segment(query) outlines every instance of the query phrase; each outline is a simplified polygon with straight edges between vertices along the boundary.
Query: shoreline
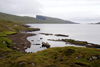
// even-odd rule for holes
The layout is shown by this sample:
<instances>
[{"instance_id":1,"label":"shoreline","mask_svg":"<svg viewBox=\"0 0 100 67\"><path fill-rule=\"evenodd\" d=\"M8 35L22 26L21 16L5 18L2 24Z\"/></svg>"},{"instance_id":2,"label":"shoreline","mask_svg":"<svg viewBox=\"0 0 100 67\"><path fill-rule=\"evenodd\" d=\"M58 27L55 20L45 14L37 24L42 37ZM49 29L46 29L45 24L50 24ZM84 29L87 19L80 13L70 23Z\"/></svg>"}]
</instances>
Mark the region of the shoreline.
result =
<instances>
[{"instance_id":1,"label":"shoreline","mask_svg":"<svg viewBox=\"0 0 100 67\"><path fill-rule=\"evenodd\" d=\"M11 49L17 50L23 53L27 53L25 51L29 46L30 48L30 43L27 39L27 37L31 36L35 36L37 34L24 33L19 33L15 34L9 35L7 37L12 40L12 45L15 46Z\"/></svg>"}]
</instances>

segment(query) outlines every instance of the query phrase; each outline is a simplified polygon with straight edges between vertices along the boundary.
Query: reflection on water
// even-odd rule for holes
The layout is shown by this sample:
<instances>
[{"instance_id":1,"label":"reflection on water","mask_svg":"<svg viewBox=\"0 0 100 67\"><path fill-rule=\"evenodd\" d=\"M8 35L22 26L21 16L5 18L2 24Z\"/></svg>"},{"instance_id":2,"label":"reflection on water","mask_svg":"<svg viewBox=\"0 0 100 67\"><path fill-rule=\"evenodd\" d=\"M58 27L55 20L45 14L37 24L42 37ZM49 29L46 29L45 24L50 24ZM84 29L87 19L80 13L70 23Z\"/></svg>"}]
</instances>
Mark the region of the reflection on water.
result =
<instances>
[{"instance_id":1,"label":"reflection on water","mask_svg":"<svg viewBox=\"0 0 100 67\"><path fill-rule=\"evenodd\" d=\"M38 35L34 36L31 36L27 38L31 43L31 47L26 50L28 52L36 52L42 50L47 49L46 47L42 47L42 42L48 42L51 46L49 47L57 47L72 46L76 46L74 45L66 44L63 42L57 42L46 40L49 39L64 39L68 38L69 39L73 39L83 41L87 41L91 43L95 43L100 44L99 38L100 36L100 29L99 31L100 27L99 25L87 25L73 24L27 24L29 25L33 28L36 27L41 29L40 31L30 32L27 33L34 33ZM61 34L69 35L69 37L60 37L54 36L54 34ZM53 34L53 35L47 35L49 36L40 34L38 33L49 33ZM36 44L40 44L41 45L36 45Z\"/></svg>"}]
</instances>

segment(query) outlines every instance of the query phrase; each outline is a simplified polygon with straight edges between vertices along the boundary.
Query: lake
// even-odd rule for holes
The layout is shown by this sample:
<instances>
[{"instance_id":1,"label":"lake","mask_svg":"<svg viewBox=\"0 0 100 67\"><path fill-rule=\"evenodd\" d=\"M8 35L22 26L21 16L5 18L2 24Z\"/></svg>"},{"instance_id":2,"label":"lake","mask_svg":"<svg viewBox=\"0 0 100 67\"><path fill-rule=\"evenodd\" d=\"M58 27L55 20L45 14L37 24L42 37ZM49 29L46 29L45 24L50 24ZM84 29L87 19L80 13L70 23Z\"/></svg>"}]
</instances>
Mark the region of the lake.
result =
<instances>
[{"instance_id":1,"label":"lake","mask_svg":"<svg viewBox=\"0 0 100 67\"><path fill-rule=\"evenodd\" d=\"M49 39L72 39L82 41L86 41L90 43L100 44L100 39L99 41L100 37L100 32L99 28L100 30L100 25L96 25L95 23L95 25L91 24L28 24L26 25L30 25L31 28L40 28L40 31L30 32L27 33L34 33L37 35L35 36L31 36L26 39L31 42L31 47L26 49L26 52L35 52L46 49L48 48L44 48L40 46L42 45L33 45L36 44L41 44L43 42L48 42L51 46L52 47L59 47L70 46L74 46L76 45L65 44L65 42L57 42L46 40ZM38 34L41 33L45 33L58 34L62 34L69 35L69 37L59 37L61 36L58 37L53 35L45 36L47 35ZM81 46L75 46L78 47L83 47ZM42 38L44 39L39 39ZM33 40L35 41L32 41Z\"/></svg>"}]
</instances>

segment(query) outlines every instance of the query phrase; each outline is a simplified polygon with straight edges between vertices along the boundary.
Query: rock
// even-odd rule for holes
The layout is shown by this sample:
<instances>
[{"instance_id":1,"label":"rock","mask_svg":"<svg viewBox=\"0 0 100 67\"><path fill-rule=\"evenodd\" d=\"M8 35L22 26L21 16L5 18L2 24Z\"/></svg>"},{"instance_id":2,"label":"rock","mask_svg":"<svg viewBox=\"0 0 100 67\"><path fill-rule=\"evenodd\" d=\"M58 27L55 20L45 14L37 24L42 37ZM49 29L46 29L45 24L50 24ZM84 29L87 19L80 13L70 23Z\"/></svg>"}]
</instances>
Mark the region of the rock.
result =
<instances>
[{"instance_id":1,"label":"rock","mask_svg":"<svg viewBox=\"0 0 100 67\"><path fill-rule=\"evenodd\" d=\"M77 56L74 58L78 59L81 57Z\"/></svg>"},{"instance_id":2,"label":"rock","mask_svg":"<svg viewBox=\"0 0 100 67\"><path fill-rule=\"evenodd\" d=\"M35 66L35 63L30 63L34 66Z\"/></svg>"},{"instance_id":3,"label":"rock","mask_svg":"<svg viewBox=\"0 0 100 67\"><path fill-rule=\"evenodd\" d=\"M57 58L62 58L64 56L60 56Z\"/></svg>"},{"instance_id":4,"label":"rock","mask_svg":"<svg viewBox=\"0 0 100 67\"><path fill-rule=\"evenodd\" d=\"M42 45L40 44L32 44L35 45Z\"/></svg>"},{"instance_id":5,"label":"rock","mask_svg":"<svg viewBox=\"0 0 100 67\"><path fill-rule=\"evenodd\" d=\"M90 58L87 58L88 61L92 61L94 59Z\"/></svg>"},{"instance_id":6,"label":"rock","mask_svg":"<svg viewBox=\"0 0 100 67\"><path fill-rule=\"evenodd\" d=\"M92 56L91 55L92 59L96 60L97 58L97 56Z\"/></svg>"},{"instance_id":7,"label":"rock","mask_svg":"<svg viewBox=\"0 0 100 67\"><path fill-rule=\"evenodd\" d=\"M23 27L27 28L31 27L28 25L22 25Z\"/></svg>"},{"instance_id":8,"label":"rock","mask_svg":"<svg viewBox=\"0 0 100 67\"><path fill-rule=\"evenodd\" d=\"M42 39L44 38L39 38Z\"/></svg>"},{"instance_id":9,"label":"rock","mask_svg":"<svg viewBox=\"0 0 100 67\"><path fill-rule=\"evenodd\" d=\"M40 34L49 36L47 35L52 35L54 34L46 33L38 33Z\"/></svg>"},{"instance_id":10,"label":"rock","mask_svg":"<svg viewBox=\"0 0 100 67\"><path fill-rule=\"evenodd\" d=\"M2 41L3 44L5 44L5 41Z\"/></svg>"},{"instance_id":11,"label":"rock","mask_svg":"<svg viewBox=\"0 0 100 67\"><path fill-rule=\"evenodd\" d=\"M33 42L35 40L30 40Z\"/></svg>"},{"instance_id":12,"label":"rock","mask_svg":"<svg viewBox=\"0 0 100 67\"><path fill-rule=\"evenodd\" d=\"M20 45L24 46L26 44L21 43Z\"/></svg>"},{"instance_id":13,"label":"rock","mask_svg":"<svg viewBox=\"0 0 100 67\"><path fill-rule=\"evenodd\" d=\"M19 48L16 49L19 51Z\"/></svg>"},{"instance_id":14,"label":"rock","mask_svg":"<svg viewBox=\"0 0 100 67\"><path fill-rule=\"evenodd\" d=\"M50 46L48 42L47 43L43 42L42 43L42 47L50 48Z\"/></svg>"},{"instance_id":15,"label":"rock","mask_svg":"<svg viewBox=\"0 0 100 67\"><path fill-rule=\"evenodd\" d=\"M54 35L56 36L60 36L65 37L69 37L69 35L57 34Z\"/></svg>"},{"instance_id":16,"label":"rock","mask_svg":"<svg viewBox=\"0 0 100 67\"><path fill-rule=\"evenodd\" d=\"M23 47L26 49L27 49L27 47Z\"/></svg>"},{"instance_id":17,"label":"rock","mask_svg":"<svg viewBox=\"0 0 100 67\"><path fill-rule=\"evenodd\" d=\"M22 65L26 62L20 62L20 65Z\"/></svg>"},{"instance_id":18,"label":"rock","mask_svg":"<svg viewBox=\"0 0 100 67\"><path fill-rule=\"evenodd\" d=\"M96 44L90 44L92 45L88 45L85 47L94 48L100 48L100 45Z\"/></svg>"},{"instance_id":19,"label":"rock","mask_svg":"<svg viewBox=\"0 0 100 67\"><path fill-rule=\"evenodd\" d=\"M16 46L12 47L15 48L16 48Z\"/></svg>"}]
</instances>

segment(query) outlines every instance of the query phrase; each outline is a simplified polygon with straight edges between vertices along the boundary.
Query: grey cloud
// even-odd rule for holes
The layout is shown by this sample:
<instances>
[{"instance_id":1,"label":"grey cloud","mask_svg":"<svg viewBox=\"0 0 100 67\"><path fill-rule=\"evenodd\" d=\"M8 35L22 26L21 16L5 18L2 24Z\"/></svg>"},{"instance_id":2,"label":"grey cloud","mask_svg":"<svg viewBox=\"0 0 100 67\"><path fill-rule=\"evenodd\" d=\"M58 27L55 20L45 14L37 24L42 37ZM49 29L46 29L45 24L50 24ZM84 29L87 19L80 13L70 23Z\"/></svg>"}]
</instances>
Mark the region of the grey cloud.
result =
<instances>
[{"instance_id":1,"label":"grey cloud","mask_svg":"<svg viewBox=\"0 0 100 67\"><path fill-rule=\"evenodd\" d=\"M42 5L38 2L35 0L0 0L0 12L10 13L11 14L24 15L31 15L40 14L41 12Z\"/></svg>"}]
</instances>

